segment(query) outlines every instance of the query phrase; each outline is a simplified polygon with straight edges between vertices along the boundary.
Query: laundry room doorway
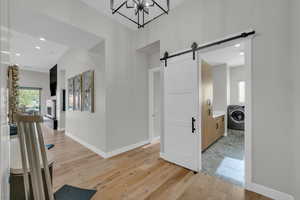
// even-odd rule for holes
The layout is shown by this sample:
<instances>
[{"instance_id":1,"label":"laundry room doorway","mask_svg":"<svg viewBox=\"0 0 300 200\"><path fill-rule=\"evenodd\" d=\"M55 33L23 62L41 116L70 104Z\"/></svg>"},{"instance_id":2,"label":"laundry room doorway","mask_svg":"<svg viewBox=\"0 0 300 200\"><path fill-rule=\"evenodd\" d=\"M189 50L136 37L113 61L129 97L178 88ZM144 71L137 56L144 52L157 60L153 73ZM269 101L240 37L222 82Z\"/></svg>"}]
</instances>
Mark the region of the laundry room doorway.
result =
<instances>
[{"instance_id":1,"label":"laundry room doorway","mask_svg":"<svg viewBox=\"0 0 300 200\"><path fill-rule=\"evenodd\" d=\"M248 40L242 41L236 41L218 48L199 53L199 66L201 75L199 83L200 87L200 99L199 104L201 115L201 171L209 175L214 176L234 184L245 187L250 178L249 178L251 170L249 165L251 152L250 143L250 127L251 87L251 56L250 52L251 44Z\"/></svg>"},{"instance_id":2,"label":"laundry room doorway","mask_svg":"<svg viewBox=\"0 0 300 200\"><path fill-rule=\"evenodd\" d=\"M252 175L251 160L252 156L251 141L251 79L251 52L252 36L255 35L255 31L251 31L209 43L199 46L194 42L191 49L181 51L170 54L167 51L161 59L162 63L162 131L161 135L162 139L160 156L165 160L196 172L202 172L212 176L216 176L227 181L250 189L252 182ZM230 80L230 74L236 74L241 68L245 72L243 77L234 79L236 84L231 89ZM237 104L231 96L236 97L237 93Z\"/></svg>"}]
</instances>

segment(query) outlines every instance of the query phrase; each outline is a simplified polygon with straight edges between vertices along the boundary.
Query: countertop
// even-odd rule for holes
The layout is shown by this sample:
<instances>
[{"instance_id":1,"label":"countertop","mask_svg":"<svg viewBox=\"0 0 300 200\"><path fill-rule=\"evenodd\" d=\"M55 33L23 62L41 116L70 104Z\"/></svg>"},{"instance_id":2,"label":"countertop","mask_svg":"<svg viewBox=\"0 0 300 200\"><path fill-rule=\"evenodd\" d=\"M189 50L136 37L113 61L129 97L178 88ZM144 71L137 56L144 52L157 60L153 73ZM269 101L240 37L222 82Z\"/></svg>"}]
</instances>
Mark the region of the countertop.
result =
<instances>
[{"instance_id":1,"label":"countertop","mask_svg":"<svg viewBox=\"0 0 300 200\"><path fill-rule=\"evenodd\" d=\"M226 115L225 114L225 112L223 111L213 111L213 118L217 118L218 117Z\"/></svg>"}]
</instances>

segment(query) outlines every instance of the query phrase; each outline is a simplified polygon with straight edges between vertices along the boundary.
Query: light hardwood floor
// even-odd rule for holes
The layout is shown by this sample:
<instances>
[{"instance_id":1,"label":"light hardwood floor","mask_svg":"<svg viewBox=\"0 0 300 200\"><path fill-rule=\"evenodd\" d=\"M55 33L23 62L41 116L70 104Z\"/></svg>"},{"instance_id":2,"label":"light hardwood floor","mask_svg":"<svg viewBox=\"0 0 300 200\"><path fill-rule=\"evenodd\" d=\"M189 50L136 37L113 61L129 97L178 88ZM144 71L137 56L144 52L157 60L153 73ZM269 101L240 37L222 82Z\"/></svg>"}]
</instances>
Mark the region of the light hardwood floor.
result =
<instances>
[{"instance_id":1,"label":"light hardwood floor","mask_svg":"<svg viewBox=\"0 0 300 200\"><path fill-rule=\"evenodd\" d=\"M49 151L53 152L55 158L54 171L54 189L56 190L65 184L91 189L98 190L92 200L106 200L133 199L140 200L144 199L173 200L178 199L185 200L269 200L269 198L247 191L237 186L232 185L216 178L201 173L195 174L190 171L165 161L159 158L159 143L147 145L108 159L104 159L73 140L68 137L62 132L53 131L46 127L43 127L46 143L56 144L54 148Z\"/></svg>"}]
</instances>

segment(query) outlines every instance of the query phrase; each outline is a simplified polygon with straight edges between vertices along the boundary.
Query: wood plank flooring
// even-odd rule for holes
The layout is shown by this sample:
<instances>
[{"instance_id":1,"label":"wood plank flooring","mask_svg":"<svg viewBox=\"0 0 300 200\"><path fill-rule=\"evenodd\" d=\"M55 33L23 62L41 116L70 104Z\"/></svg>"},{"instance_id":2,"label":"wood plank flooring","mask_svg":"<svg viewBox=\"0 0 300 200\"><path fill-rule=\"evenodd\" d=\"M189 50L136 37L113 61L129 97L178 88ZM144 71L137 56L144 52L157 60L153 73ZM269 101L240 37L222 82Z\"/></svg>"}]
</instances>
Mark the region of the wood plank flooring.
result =
<instances>
[{"instance_id":1,"label":"wood plank flooring","mask_svg":"<svg viewBox=\"0 0 300 200\"><path fill-rule=\"evenodd\" d=\"M140 200L144 199L151 200L173 200L177 199L182 200L265 200L269 200L269 198L264 197L255 193L247 191L237 186L232 185L216 178L201 173L195 174L190 171L165 161L159 158L159 154L160 148L158 143L147 145L108 159L104 159L68 137L62 132L53 131L46 127L43 127L46 143L56 144L54 148L49 151L53 152L55 158L54 171L54 190L56 190L65 184L76 186L89 189L95 189L98 190L92 200L119 200L123 199Z\"/></svg>"}]
</instances>

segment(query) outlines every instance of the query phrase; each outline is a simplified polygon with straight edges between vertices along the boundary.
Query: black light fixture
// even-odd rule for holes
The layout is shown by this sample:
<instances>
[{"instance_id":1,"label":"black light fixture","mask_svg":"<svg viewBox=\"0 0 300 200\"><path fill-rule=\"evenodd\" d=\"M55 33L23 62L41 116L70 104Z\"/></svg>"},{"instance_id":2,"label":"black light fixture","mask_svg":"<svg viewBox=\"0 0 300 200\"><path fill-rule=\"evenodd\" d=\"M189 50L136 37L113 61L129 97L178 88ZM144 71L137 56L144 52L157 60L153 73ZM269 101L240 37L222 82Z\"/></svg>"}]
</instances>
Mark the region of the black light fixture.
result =
<instances>
[{"instance_id":1,"label":"black light fixture","mask_svg":"<svg viewBox=\"0 0 300 200\"><path fill-rule=\"evenodd\" d=\"M134 23L139 27L137 28L143 28L148 24L154 20L165 14L168 14L170 9L170 0L160 0L160 5L158 2L159 0L110 0L110 4L112 12L112 14L118 13L118 14Z\"/></svg>"}]
</instances>

